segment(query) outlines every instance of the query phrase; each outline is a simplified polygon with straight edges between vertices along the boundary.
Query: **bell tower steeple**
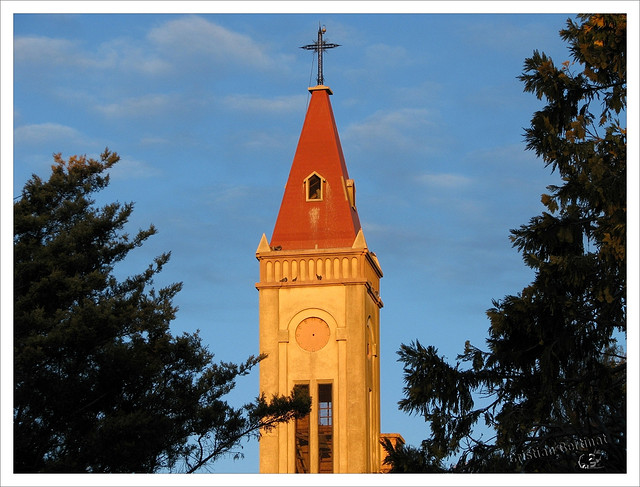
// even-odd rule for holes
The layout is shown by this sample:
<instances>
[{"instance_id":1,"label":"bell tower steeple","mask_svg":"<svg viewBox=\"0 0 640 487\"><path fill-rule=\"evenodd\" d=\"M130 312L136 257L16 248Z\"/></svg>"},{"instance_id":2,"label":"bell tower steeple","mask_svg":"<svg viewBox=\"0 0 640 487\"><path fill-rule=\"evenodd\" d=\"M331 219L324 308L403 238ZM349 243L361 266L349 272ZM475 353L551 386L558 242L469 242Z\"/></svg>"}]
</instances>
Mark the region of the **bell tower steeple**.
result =
<instances>
[{"instance_id":1,"label":"bell tower steeple","mask_svg":"<svg viewBox=\"0 0 640 487\"><path fill-rule=\"evenodd\" d=\"M299 249L330 248L351 246L361 227L355 203L355 184L349 177L329 97L331 92L328 87L317 86L310 89L311 99L307 112L271 240L271 246L280 247L284 250Z\"/></svg>"},{"instance_id":2,"label":"bell tower steeple","mask_svg":"<svg viewBox=\"0 0 640 487\"><path fill-rule=\"evenodd\" d=\"M260 442L260 471L264 473L377 473L381 469L379 363L380 339L380 310L383 305L380 295L381 267L375 254L369 250L359 220L355 197L355 183L349 177L329 97L332 93L329 87L320 84L310 88L311 98L271 239L263 235L256 253L260 268L260 279L256 286L259 292L260 324L260 352L268 355L260 364L260 391L269 397L274 394L288 394L295 388L305 389L312 398L312 410L309 416L279 426L263 435Z\"/></svg>"}]
</instances>

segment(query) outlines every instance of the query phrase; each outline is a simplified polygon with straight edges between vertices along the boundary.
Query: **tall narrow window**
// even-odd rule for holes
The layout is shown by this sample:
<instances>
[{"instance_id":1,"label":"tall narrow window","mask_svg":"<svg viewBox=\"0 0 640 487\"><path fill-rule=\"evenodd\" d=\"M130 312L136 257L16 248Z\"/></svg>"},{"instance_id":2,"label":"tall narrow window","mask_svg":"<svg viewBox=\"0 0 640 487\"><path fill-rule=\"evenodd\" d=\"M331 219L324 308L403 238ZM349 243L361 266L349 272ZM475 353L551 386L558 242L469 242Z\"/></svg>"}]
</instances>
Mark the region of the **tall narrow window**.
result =
<instances>
[{"instance_id":1,"label":"tall narrow window","mask_svg":"<svg viewBox=\"0 0 640 487\"><path fill-rule=\"evenodd\" d=\"M295 473L310 473L310 446L309 442L310 438L310 415L295 420ZM300 384L295 386L296 389L299 389L309 395L309 385L305 384Z\"/></svg>"},{"instance_id":2,"label":"tall narrow window","mask_svg":"<svg viewBox=\"0 0 640 487\"><path fill-rule=\"evenodd\" d=\"M333 422L332 399L332 384L318 384L318 473L333 473Z\"/></svg>"},{"instance_id":3,"label":"tall narrow window","mask_svg":"<svg viewBox=\"0 0 640 487\"><path fill-rule=\"evenodd\" d=\"M308 191L307 198L309 200L322 200L322 180L317 174L313 174L308 178L307 183L307 187Z\"/></svg>"}]
</instances>

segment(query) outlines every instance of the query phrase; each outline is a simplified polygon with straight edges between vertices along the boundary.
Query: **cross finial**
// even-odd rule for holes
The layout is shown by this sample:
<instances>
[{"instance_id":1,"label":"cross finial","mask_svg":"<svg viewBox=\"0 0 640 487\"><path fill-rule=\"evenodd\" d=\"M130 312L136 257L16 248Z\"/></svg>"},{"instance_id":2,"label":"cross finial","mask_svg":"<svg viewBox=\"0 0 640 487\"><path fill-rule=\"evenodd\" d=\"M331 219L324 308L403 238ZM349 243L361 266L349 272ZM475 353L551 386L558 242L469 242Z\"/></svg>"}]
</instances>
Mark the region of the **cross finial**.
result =
<instances>
[{"instance_id":1,"label":"cross finial","mask_svg":"<svg viewBox=\"0 0 640 487\"><path fill-rule=\"evenodd\" d=\"M319 24L317 41L312 44L301 46L302 49L317 51L318 55L318 64L317 85L324 85L323 68L323 51L332 48L339 47L340 44L328 43L323 40L323 35L326 31L326 27L322 26Z\"/></svg>"}]
</instances>

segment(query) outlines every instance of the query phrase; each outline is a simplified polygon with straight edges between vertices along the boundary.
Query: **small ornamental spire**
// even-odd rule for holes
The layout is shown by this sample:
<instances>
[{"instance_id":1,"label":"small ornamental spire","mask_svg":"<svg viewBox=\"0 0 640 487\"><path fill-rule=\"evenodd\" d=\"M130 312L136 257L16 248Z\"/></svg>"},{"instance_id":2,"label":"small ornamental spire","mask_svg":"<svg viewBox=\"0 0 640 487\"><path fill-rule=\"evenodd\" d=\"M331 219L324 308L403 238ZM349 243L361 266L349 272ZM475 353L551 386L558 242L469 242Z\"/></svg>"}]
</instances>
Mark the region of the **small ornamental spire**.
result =
<instances>
[{"instance_id":1,"label":"small ornamental spire","mask_svg":"<svg viewBox=\"0 0 640 487\"><path fill-rule=\"evenodd\" d=\"M323 68L323 51L332 48L339 47L340 44L328 43L323 40L323 35L326 31L326 27L319 24L318 35L317 41L312 44L301 46L302 49L317 51L318 55L318 64L317 85L324 85Z\"/></svg>"}]
</instances>

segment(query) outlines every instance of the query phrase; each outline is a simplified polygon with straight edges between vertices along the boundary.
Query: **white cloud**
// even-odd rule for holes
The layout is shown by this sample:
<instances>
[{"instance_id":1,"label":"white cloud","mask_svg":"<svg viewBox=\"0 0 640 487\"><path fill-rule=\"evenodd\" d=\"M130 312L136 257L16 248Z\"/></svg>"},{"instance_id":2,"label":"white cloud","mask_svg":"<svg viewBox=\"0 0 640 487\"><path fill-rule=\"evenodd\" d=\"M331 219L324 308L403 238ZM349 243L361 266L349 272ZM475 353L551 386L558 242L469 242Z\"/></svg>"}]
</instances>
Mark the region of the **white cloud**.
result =
<instances>
[{"instance_id":1,"label":"white cloud","mask_svg":"<svg viewBox=\"0 0 640 487\"><path fill-rule=\"evenodd\" d=\"M556 38L558 29L548 23L542 22L534 17L529 22L515 24L506 16L476 16L476 21L472 23L466 23L463 30L459 30L460 37L475 47L484 48L505 52L512 53L518 56L531 54L530 46L536 46L548 44L548 40ZM500 35L489 35L497 31Z\"/></svg>"},{"instance_id":2,"label":"white cloud","mask_svg":"<svg viewBox=\"0 0 640 487\"><path fill-rule=\"evenodd\" d=\"M65 39L58 39L47 37L41 37L31 36L29 37L16 37L14 40L14 59L17 64L24 62L40 63L44 62L49 63L70 63L77 48L74 43Z\"/></svg>"},{"instance_id":3,"label":"white cloud","mask_svg":"<svg viewBox=\"0 0 640 487\"><path fill-rule=\"evenodd\" d=\"M428 110L419 108L402 108L394 111L381 111L377 112L360 123L353 124L347 127L342 138L352 145L357 145L365 148L380 147L386 150L423 151L429 148L425 136L426 128L433 125Z\"/></svg>"},{"instance_id":4,"label":"white cloud","mask_svg":"<svg viewBox=\"0 0 640 487\"><path fill-rule=\"evenodd\" d=\"M201 63L228 62L249 65L255 68L266 68L274 66L274 62L266 52L264 46L254 41L248 36L234 32L203 18L195 16L188 16L172 20L151 30L147 37L156 46L168 55L182 59L191 55L197 57Z\"/></svg>"},{"instance_id":5,"label":"white cloud","mask_svg":"<svg viewBox=\"0 0 640 487\"><path fill-rule=\"evenodd\" d=\"M295 147L296 141L290 134L283 134L278 132L252 131L250 137L245 137L242 142L242 143L246 148L259 151L264 154L265 151L274 151L289 150L293 147Z\"/></svg>"},{"instance_id":6,"label":"white cloud","mask_svg":"<svg viewBox=\"0 0 640 487\"><path fill-rule=\"evenodd\" d=\"M176 97L166 94L150 94L137 97L133 97L125 99L120 102L103 105L97 105L95 108L104 115L110 117L146 117L160 114L168 109L176 103Z\"/></svg>"},{"instance_id":7,"label":"white cloud","mask_svg":"<svg viewBox=\"0 0 640 487\"><path fill-rule=\"evenodd\" d=\"M239 200L243 200L250 196L251 196L251 187L244 185L224 185L220 184L213 188L211 195L216 204L228 204L232 205Z\"/></svg>"},{"instance_id":8,"label":"white cloud","mask_svg":"<svg viewBox=\"0 0 640 487\"><path fill-rule=\"evenodd\" d=\"M102 70L106 69L153 75L175 73L185 62L212 65L219 70L221 63L247 65L261 70L279 65L270 56L264 46L247 36L222 27L201 17L193 16L185 16L165 23L150 30L145 40L123 37L114 38L90 50L84 49L82 44L68 39L42 36L32 36L16 37L14 41L14 56L17 64L44 65L60 68L69 66Z\"/></svg>"},{"instance_id":9,"label":"white cloud","mask_svg":"<svg viewBox=\"0 0 640 487\"><path fill-rule=\"evenodd\" d=\"M116 59L118 68L124 72L131 72L154 76L162 74L168 74L171 70L171 65L167 60L163 59L163 53L157 53L143 42L127 38L117 38L101 45L98 50L100 55Z\"/></svg>"},{"instance_id":10,"label":"white cloud","mask_svg":"<svg viewBox=\"0 0 640 487\"><path fill-rule=\"evenodd\" d=\"M470 185L472 181L470 178L458 174L444 173L438 174L422 174L415 179L419 182L434 187L452 189L464 187Z\"/></svg>"},{"instance_id":11,"label":"white cloud","mask_svg":"<svg viewBox=\"0 0 640 487\"><path fill-rule=\"evenodd\" d=\"M54 142L59 144L63 142L68 144L83 145L89 142L86 137L73 127L55 123L43 123L39 124L32 124L16 127L14 131L14 142L18 145L31 146Z\"/></svg>"},{"instance_id":12,"label":"white cloud","mask_svg":"<svg viewBox=\"0 0 640 487\"><path fill-rule=\"evenodd\" d=\"M140 140L140 144L146 146L152 146L163 145L167 144L171 142L170 140L166 138L153 136L148 136L150 137L142 137Z\"/></svg>"},{"instance_id":13,"label":"white cloud","mask_svg":"<svg viewBox=\"0 0 640 487\"><path fill-rule=\"evenodd\" d=\"M399 232L398 225L387 224L383 224L376 222L363 220L361 223L366 237L370 234L374 235L393 236L398 236Z\"/></svg>"},{"instance_id":14,"label":"white cloud","mask_svg":"<svg viewBox=\"0 0 640 487\"><path fill-rule=\"evenodd\" d=\"M427 79L423 80L417 80L407 85L394 87L394 95L398 101L404 104L415 106L419 105L432 107L439 106L443 103L443 94L445 91L445 85L435 79ZM433 111L429 116L433 117L438 113Z\"/></svg>"},{"instance_id":15,"label":"white cloud","mask_svg":"<svg viewBox=\"0 0 640 487\"><path fill-rule=\"evenodd\" d=\"M307 97L304 95L280 96L269 98L264 98L252 95L231 95L224 98L222 101L225 106L231 110L244 111L254 114L263 113L292 113L299 112L304 109Z\"/></svg>"},{"instance_id":16,"label":"white cloud","mask_svg":"<svg viewBox=\"0 0 640 487\"><path fill-rule=\"evenodd\" d=\"M117 53L109 50L98 53L88 53L82 51L80 44L67 39L41 36L26 36L24 37L16 37L14 41L14 58L17 65L26 64L62 67L68 66L105 69L115 66L117 58Z\"/></svg>"},{"instance_id":17,"label":"white cloud","mask_svg":"<svg viewBox=\"0 0 640 487\"><path fill-rule=\"evenodd\" d=\"M387 112L379 112L371 118L377 123L379 123L384 126L392 126L398 128L407 128L415 125L428 123L428 112L426 109L412 108L403 108L398 110Z\"/></svg>"},{"instance_id":18,"label":"white cloud","mask_svg":"<svg viewBox=\"0 0 640 487\"><path fill-rule=\"evenodd\" d=\"M110 171L111 177L116 180L121 180L125 179L129 180L134 179L143 179L157 176L162 174L161 170L143 161L121 156L120 160Z\"/></svg>"}]
</instances>

